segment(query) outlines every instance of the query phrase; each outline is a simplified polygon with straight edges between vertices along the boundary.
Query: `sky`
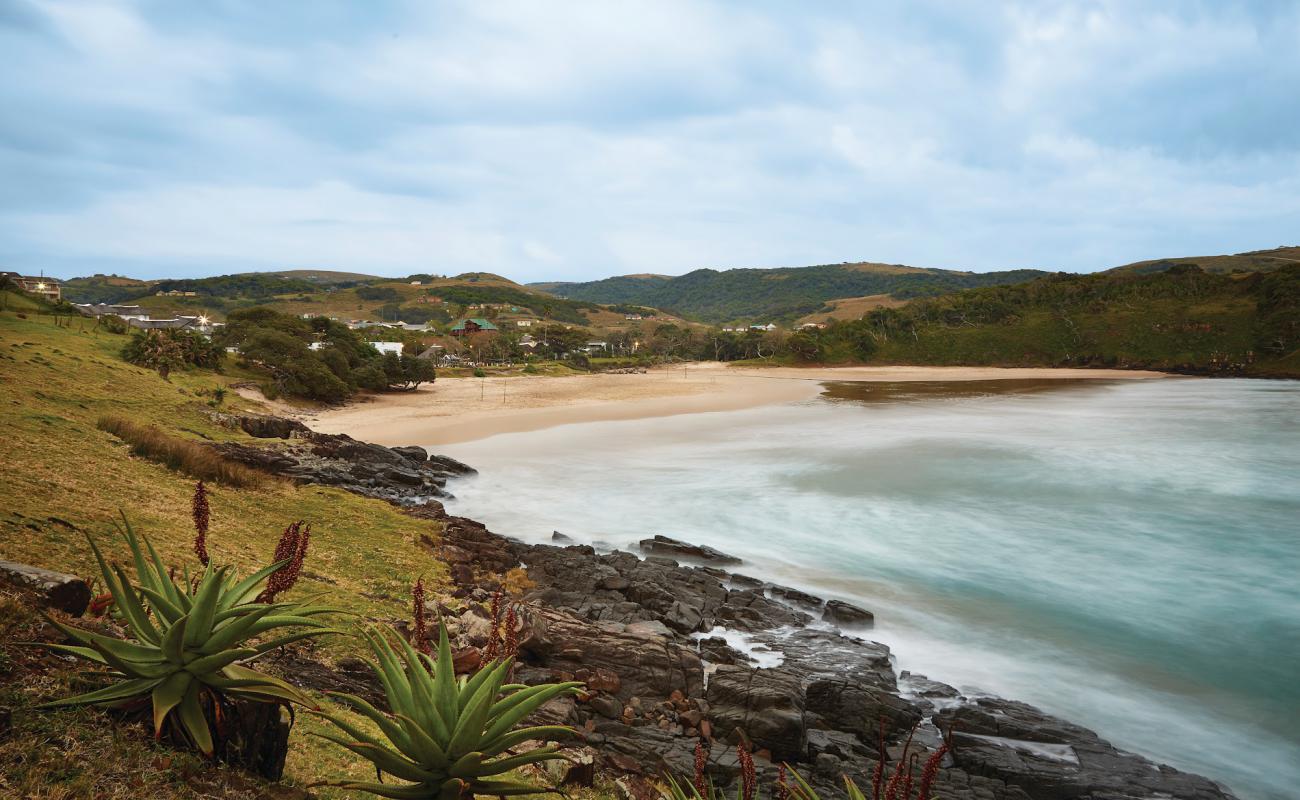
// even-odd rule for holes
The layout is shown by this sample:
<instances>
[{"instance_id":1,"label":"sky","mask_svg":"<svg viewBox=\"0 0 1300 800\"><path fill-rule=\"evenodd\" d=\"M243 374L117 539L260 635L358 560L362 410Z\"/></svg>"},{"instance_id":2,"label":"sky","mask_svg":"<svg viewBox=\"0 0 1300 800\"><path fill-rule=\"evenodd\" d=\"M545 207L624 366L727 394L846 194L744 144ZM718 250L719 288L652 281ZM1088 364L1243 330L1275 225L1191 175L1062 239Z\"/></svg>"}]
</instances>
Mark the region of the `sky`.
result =
<instances>
[{"instance_id":1,"label":"sky","mask_svg":"<svg viewBox=\"0 0 1300 800\"><path fill-rule=\"evenodd\" d=\"M873 261L984 271L1027 267L1087 272L1147 258L1225 253L1300 243L1300 2L1110 2L686 2L682 0L313 2L120 0L0 0L0 268L65 277L103 272L151 278L310 268L392 275L492 271L520 281L585 280L619 274Z\"/></svg>"}]
</instances>

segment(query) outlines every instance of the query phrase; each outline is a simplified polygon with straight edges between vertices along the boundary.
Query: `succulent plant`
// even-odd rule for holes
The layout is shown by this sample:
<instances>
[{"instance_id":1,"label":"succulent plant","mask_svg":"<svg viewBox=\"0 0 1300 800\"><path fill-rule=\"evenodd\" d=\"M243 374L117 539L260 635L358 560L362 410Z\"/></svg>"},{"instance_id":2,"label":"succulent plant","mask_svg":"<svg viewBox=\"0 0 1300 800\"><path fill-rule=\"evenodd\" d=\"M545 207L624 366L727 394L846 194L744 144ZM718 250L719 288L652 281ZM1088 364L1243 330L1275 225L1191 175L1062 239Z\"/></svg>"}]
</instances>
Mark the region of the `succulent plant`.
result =
<instances>
[{"instance_id":1,"label":"succulent plant","mask_svg":"<svg viewBox=\"0 0 1300 800\"><path fill-rule=\"evenodd\" d=\"M389 798L457 798L469 794L508 796L545 792L549 789L501 777L524 765L560 758L552 744L517 755L506 755L512 749L528 741L552 739L573 734L573 729L563 726L515 727L553 697L575 692L582 684L574 682L528 686L505 684L513 659L489 661L473 676L455 677L451 648L445 627L440 625L436 657L425 656L390 630L371 628L362 633L378 661L375 670L384 688L391 714L381 711L360 697L342 693L330 694L369 720L379 729L379 736L367 733L338 714L319 712L345 734L317 733L372 762L378 771L410 783L344 782L337 786ZM396 650L389 641L390 636L398 642Z\"/></svg>"},{"instance_id":2,"label":"succulent plant","mask_svg":"<svg viewBox=\"0 0 1300 800\"><path fill-rule=\"evenodd\" d=\"M226 698L314 706L313 700L288 683L239 663L286 643L337 631L313 617L333 610L326 607L291 603L268 604L252 602L269 576L288 562L281 561L240 580L230 568L209 565L192 581L187 571L178 583L146 536L138 538L124 517L120 530L133 554L138 583L134 586L122 566L107 563L94 540L88 537L115 610L132 638L123 640L86 631L49 620L76 645L40 643L46 647L107 666L120 681L99 690L43 704L47 707L99 704L126 706L151 701L155 736L159 736L170 719L205 756L213 755L214 743L205 707L214 708ZM294 629L273 638L254 642L259 636ZM146 559L140 538L149 552Z\"/></svg>"}]
</instances>

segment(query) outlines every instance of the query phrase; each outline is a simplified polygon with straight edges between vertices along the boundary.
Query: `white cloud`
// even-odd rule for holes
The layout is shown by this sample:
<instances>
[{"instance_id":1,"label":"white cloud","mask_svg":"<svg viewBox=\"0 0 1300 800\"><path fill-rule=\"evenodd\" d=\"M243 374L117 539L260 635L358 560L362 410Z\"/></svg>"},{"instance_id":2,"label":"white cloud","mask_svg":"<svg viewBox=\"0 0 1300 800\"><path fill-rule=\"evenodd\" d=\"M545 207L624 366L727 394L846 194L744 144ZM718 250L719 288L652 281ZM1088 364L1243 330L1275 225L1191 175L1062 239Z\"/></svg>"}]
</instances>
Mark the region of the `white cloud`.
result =
<instances>
[{"instance_id":1,"label":"white cloud","mask_svg":"<svg viewBox=\"0 0 1300 800\"><path fill-rule=\"evenodd\" d=\"M397 274L483 269L527 280L865 259L983 269L1029 266L1092 269L1161 254L1231 251L1278 244L1300 227L1300 114L1292 98L1300 57L1275 45L1300 31L1300 12L1261 18L1244 5L1182 6L1152 3L1007 3L1001 15L918 2L900 10L766 7L695 2L409 3L393 18L370 15L330 29L267 28L234 18L239 6L191 19L183 7L90 0L59 0L32 6L53 33L0 28L0 43L19 67L0 75L0 167L15 178L0 190L0 258L21 267L92 271L102 262L151 275L311 265Z\"/></svg>"}]
</instances>

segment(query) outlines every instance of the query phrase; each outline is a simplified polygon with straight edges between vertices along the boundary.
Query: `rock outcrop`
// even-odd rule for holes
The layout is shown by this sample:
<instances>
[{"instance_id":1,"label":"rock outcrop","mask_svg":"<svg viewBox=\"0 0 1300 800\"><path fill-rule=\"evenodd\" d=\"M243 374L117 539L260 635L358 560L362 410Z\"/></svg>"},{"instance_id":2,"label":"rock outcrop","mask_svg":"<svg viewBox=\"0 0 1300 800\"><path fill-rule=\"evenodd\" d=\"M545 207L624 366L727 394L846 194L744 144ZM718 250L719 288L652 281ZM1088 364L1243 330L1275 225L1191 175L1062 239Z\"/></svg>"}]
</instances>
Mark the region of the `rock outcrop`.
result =
<instances>
[{"instance_id":1,"label":"rock outcrop","mask_svg":"<svg viewBox=\"0 0 1300 800\"><path fill-rule=\"evenodd\" d=\"M450 496L444 489L448 478L474 473L473 468L446 456L429 456L423 447L411 446L393 448L357 441L345 435L315 433L297 421L273 417L213 413L214 418L228 426L240 429L257 438L288 440L280 446L260 446L235 442L210 445L227 459L302 483L334 486L362 495L386 500L399 505L411 506Z\"/></svg>"}]
</instances>

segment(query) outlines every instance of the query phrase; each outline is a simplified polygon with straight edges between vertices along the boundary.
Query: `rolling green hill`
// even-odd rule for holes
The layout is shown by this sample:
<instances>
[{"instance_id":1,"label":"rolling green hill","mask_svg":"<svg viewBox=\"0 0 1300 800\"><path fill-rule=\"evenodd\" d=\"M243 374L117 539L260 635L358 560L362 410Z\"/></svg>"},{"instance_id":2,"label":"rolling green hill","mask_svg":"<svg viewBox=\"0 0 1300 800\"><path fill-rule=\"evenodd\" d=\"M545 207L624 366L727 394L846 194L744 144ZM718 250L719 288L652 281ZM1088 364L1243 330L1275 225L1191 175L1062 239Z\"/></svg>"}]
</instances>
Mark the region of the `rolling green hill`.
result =
<instances>
[{"instance_id":1,"label":"rolling green hill","mask_svg":"<svg viewBox=\"0 0 1300 800\"><path fill-rule=\"evenodd\" d=\"M760 321L789 321L821 310L829 300L884 294L903 299L940 294L966 288L1017 283L1047 274L1037 270L1018 270L983 274L870 263L848 263L797 268L713 270L701 269L676 278L654 275L622 276L586 283L537 283L531 286L566 298L609 304L636 304L664 309L680 316L715 323L737 320Z\"/></svg>"},{"instance_id":2,"label":"rolling green hill","mask_svg":"<svg viewBox=\"0 0 1300 800\"><path fill-rule=\"evenodd\" d=\"M1177 265L1196 266L1209 273L1229 274L1239 272L1264 272L1276 270L1291 264L1300 263L1300 246L1292 246L1228 255L1198 256L1148 260L1113 268L1110 272L1133 272L1145 274L1165 271Z\"/></svg>"},{"instance_id":3,"label":"rolling green hill","mask_svg":"<svg viewBox=\"0 0 1300 800\"><path fill-rule=\"evenodd\" d=\"M1300 262L1265 272L1218 274L1184 264L1158 272L1121 271L1084 275L1059 274L1013 286L980 288L912 302L903 307L875 309L859 320L791 337L791 349L809 360L849 360L898 364L1109 367L1144 368L1204 374L1300 377L1300 266Z\"/></svg>"}]
</instances>

